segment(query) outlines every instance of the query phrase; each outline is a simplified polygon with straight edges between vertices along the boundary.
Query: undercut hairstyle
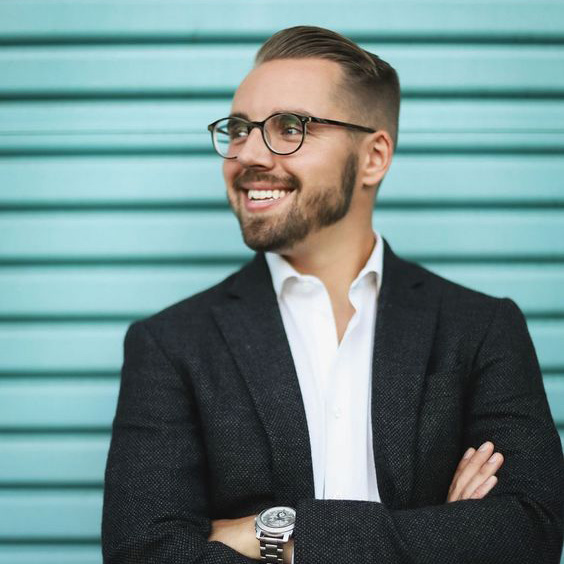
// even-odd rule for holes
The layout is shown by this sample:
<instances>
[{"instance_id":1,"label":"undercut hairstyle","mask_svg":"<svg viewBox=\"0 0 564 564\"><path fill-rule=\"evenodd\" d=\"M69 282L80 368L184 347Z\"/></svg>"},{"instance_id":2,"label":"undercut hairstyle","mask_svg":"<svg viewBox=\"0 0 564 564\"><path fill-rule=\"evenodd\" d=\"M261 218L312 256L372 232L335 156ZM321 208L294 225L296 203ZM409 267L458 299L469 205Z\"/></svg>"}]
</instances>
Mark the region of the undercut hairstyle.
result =
<instances>
[{"instance_id":1,"label":"undercut hairstyle","mask_svg":"<svg viewBox=\"0 0 564 564\"><path fill-rule=\"evenodd\" d=\"M255 57L255 66L272 60L287 59L319 58L333 61L339 64L343 72L343 84L337 85L338 101L345 103L353 116L360 121L359 125L363 125L377 129L385 129L390 134L395 152L397 146L400 99L400 85L397 73L391 65L376 55L363 49L351 40L336 32L316 26L295 26L277 32L262 45Z\"/></svg>"}]
</instances>

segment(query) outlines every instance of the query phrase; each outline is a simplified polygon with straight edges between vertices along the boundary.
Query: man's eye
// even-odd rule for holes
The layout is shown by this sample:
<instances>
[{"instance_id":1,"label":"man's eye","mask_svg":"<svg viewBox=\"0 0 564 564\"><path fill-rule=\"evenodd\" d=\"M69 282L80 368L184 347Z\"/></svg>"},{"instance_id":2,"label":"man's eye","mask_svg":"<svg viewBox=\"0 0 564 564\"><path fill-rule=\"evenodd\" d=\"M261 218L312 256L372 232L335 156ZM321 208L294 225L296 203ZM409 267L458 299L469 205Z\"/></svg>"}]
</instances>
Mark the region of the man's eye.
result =
<instances>
[{"instance_id":1,"label":"man's eye","mask_svg":"<svg viewBox=\"0 0 564 564\"><path fill-rule=\"evenodd\" d=\"M239 126L235 127L229 128L229 135L231 139L238 139L244 137L246 137L248 134L247 128L242 126Z\"/></svg>"},{"instance_id":2,"label":"man's eye","mask_svg":"<svg viewBox=\"0 0 564 564\"><path fill-rule=\"evenodd\" d=\"M285 135L297 135L301 134L301 132L299 128L293 125L289 125L284 127L283 126L282 133Z\"/></svg>"},{"instance_id":3,"label":"man's eye","mask_svg":"<svg viewBox=\"0 0 564 564\"><path fill-rule=\"evenodd\" d=\"M282 121L279 125L279 129L281 134L285 136L297 136L301 135L302 131L301 123L294 121L296 120L286 121L287 122Z\"/></svg>"}]
</instances>

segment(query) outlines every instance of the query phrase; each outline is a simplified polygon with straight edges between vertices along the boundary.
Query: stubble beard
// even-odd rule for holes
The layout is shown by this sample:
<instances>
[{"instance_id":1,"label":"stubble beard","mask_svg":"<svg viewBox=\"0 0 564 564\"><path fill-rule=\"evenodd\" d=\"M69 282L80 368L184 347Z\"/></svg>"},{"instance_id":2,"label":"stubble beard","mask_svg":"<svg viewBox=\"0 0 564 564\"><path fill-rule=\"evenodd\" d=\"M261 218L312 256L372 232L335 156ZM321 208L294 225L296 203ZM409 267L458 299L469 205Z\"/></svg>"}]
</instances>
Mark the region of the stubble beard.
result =
<instances>
[{"instance_id":1,"label":"stubble beard","mask_svg":"<svg viewBox=\"0 0 564 564\"><path fill-rule=\"evenodd\" d=\"M358 167L356 154L352 152L347 157L343 170L340 187L336 190L332 187L313 194L304 194L301 189L301 184L297 178L289 179L285 186L290 185L296 188L294 195L284 197L293 197L295 201L291 203L289 211L280 217L262 217L258 214L244 215L241 209L230 199L230 204L237 217L245 244L251 249L264 252L290 249L296 244L304 240L309 234L322 228L332 225L344 217L350 208ZM255 180L266 180L263 175Z\"/></svg>"}]
</instances>

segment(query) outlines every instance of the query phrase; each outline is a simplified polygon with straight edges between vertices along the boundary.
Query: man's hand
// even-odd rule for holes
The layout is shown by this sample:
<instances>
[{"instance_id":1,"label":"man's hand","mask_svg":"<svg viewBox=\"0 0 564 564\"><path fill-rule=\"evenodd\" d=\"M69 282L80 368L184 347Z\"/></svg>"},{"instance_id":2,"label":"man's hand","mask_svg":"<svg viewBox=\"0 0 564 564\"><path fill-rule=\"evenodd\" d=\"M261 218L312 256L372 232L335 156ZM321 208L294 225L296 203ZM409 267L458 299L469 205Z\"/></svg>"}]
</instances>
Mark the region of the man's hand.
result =
<instances>
[{"instance_id":1,"label":"man's hand","mask_svg":"<svg viewBox=\"0 0 564 564\"><path fill-rule=\"evenodd\" d=\"M212 521L212 532L208 539L210 541L218 541L230 547L244 556L256 560L260 560L260 547L255 530L255 519L256 515L251 515L246 517L235 519L221 519ZM290 564L293 550L293 541L291 538L286 544L284 550L284 562Z\"/></svg>"},{"instance_id":2,"label":"man's hand","mask_svg":"<svg viewBox=\"0 0 564 564\"><path fill-rule=\"evenodd\" d=\"M243 555L253 559L260 559L259 543L255 535L255 519L256 515L251 515L246 517L234 519L221 519L212 521L212 531L208 541L218 541L224 543Z\"/></svg>"},{"instance_id":3,"label":"man's hand","mask_svg":"<svg viewBox=\"0 0 564 564\"><path fill-rule=\"evenodd\" d=\"M504 462L503 455L498 452L493 455L494 447L493 442L487 441L477 451L473 448L469 448L461 460L455 473L448 492L447 502L470 499L479 499L485 496L497 484L497 477L494 475Z\"/></svg>"}]
</instances>

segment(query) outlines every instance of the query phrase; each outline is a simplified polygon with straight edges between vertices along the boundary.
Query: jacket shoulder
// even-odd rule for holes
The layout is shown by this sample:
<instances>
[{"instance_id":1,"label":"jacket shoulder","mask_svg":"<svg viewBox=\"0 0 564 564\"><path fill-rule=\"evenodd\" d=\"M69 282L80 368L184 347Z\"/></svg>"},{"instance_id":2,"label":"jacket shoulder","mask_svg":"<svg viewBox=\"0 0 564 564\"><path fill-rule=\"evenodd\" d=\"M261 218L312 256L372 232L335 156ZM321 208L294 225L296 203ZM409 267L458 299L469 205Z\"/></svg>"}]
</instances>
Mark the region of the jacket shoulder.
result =
<instances>
[{"instance_id":1,"label":"jacket shoulder","mask_svg":"<svg viewBox=\"0 0 564 564\"><path fill-rule=\"evenodd\" d=\"M404 263L416 273L420 279L434 291L438 291L442 294L443 304L461 307L463 308L482 309L490 311L497 308L502 301L513 301L507 297L495 296L470 287L446 277L426 267L414 262L402 259Z\"/></svg>"}]
</instances>

